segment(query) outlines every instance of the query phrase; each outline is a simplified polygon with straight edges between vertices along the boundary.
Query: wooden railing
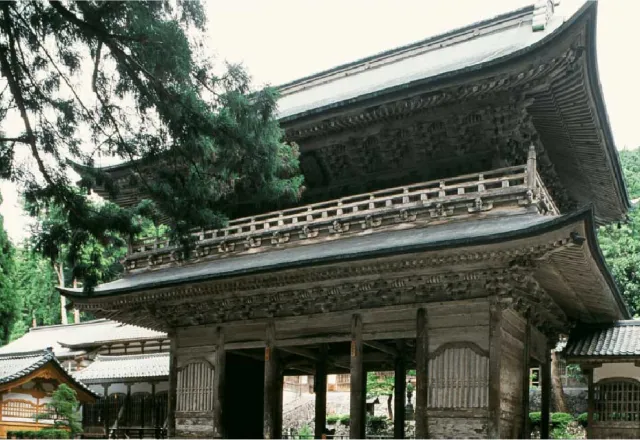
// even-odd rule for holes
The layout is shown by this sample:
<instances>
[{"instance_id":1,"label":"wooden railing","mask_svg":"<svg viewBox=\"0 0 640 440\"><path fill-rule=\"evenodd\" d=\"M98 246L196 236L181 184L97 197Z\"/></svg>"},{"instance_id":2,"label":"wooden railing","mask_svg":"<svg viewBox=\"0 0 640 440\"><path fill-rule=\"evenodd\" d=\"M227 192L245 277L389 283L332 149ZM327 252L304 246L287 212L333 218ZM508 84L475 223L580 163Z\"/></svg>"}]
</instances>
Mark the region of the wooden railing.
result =
<instances>
[{"instance_id":1,"label":"wooden railing","mask_svg":"<svg viewBox=\"0 0 640 440\"><path fill-rule=\"evenodd\" d=\"M559 212L535 168L535 153L530 155L527 165L514 166L490 171L392 188L230 221L226 228L203 230L192 233L195 245L190 258L194 260L212 259L229 253L266 250L270 247L282 247L297 241L319 239L327 235L350 235L390 224L439 222L458 217L463 218L506 207L527 207L533 205L543 214L557 215ZM180 261L180 247L173 246L167 238L136 241L131 247L124 266L130 271L166 266Z\"/></svg>"}]
</instances>

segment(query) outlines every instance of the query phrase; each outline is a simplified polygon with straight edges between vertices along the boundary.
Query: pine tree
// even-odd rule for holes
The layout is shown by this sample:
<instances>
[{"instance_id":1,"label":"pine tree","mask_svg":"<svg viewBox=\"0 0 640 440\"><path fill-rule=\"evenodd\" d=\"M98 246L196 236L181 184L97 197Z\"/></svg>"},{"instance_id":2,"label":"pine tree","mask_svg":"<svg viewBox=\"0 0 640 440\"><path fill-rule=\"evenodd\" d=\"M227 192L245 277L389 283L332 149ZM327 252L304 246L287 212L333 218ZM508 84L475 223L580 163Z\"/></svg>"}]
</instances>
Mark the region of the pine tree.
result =
<instances>
[{"instance_id":1,"label":"pine tree","mask_svg":"<svg viewBox=\"0 0 640 440\"><path fill-rule=\"evenodd\" d=\"M211 45L202 43L206 20L201 4L196 1L42 1L0 2L0 69L8 87L0 97L0 122L12 117L20 123L5 124L17 130L0 138L0 178L10 178L21 183L28 201L34 206L54 203L60 207L71 229L85 232L71 237L70 247L79 249L94 240L103 245L113 238L114 231L126 237L140 232L136 215L168 219L172 238L189 249L189 231L197 227L218 227L224 224L240 200L251 205L297 199L302 189L302 178L298 172L298 152L296 146L283 142L283 133L275 117L277 94L275 89L251 90L249 76L239 66L227 66L223 74L215 76L213 63L205 56ZM110 205L92 206L84 196L76 192L68 171L68 160L91 165L97 155L110 155L135 164L136 184L150 199L128 210ZM103 185L115 194L121 189L101 172L84 174L82 186ZM16 150L29 150L34 168L22 167L15 157ZM89 278L85 283L88 288L97 280Z\"/></svg>"},{"instance_id":2,"label":"pine tree","mask_svg":"<svg viewBox=\"0 0 640 440\"><path fill-rule=\"evenodd\" d=\"M0 216L0 345L7 343L9 339L11 329L15 322L19 317L19 303L14 291L13 276L13 262L14 250L4 229L3 218L4 217ZM3 199L0 196L0 204Z\"/></svg>"}]
</instances>

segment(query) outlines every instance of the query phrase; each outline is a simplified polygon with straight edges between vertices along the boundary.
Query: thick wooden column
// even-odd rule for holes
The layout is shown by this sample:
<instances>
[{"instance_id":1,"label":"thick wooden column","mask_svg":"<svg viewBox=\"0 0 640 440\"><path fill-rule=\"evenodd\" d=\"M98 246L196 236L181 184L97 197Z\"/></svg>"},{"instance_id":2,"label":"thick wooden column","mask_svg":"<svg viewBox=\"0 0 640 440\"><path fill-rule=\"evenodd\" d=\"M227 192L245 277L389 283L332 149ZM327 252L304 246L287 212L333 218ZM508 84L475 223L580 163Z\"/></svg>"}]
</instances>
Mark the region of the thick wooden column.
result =
<instances>
[{"instance_id":1,"label":"thick wooden column","mask_svg":"<svg viewBox=\"0 0 640 440\"><path fill-rule=\"evenodd\" d=\"M406 389L406 365L404 351L405 353L403 341L398 341L397 348L398 353L395 359L394 392L394 439L404 439L405 411Z\"/></svg>"},{"instance_id":2,"label":"thick wooden column","mask_svg":"<svg viewBox=\"0 0 640 440\"><path fill-rule=\"evenodd\" d=\"M169 334L170 342L170 368L169 377L168 406L167 410L168 418L168 438L175 438L176 434L176 419L175 415L177 399L177 336L174 332Z\"/></svg>"},{"instance_id":3,"label":"thick wooden column","mask_svg":"<svg viewBox=\"0 0 640 440\"><path fill-rule=\"evenodd\" d=\"M278 432L279 421L278 423L279 395L278 385L280 384L279 376L280 374L275 347L275 328L272 321L267 326L267 330L265 354L264 381L264 405L263 428L263 434L265 439L275 439L280 437Z\"/></svg>"},{"instance_id":4,"label":"thick wooden column","mask_svg":"<svg viewBox=\"0 0 640 440\"><path fill-rule=\"evenodd\" d=\"M429 438L428 421L428 387L429 371L428 372L429 361L428 315L426 309L420 308L417 312L416 345L416 385L415 430L415 438Z\"/></svg>"},{"instance_id":5,"label":"thick wooden column","mask_svg":"<svg viewBox=\"0 0 640 440\"><path fill-rule=\"evenodd\" d=\"M540 439L549 439L550 417L551 383L551 366L550 347L547 347L545 355L545 360L540 367L541 379L541 418Z\"/></svg>"},{"instance_id":6,"label":"thick wooden column","mask_svg":"<svg viewBox=\"0 0 640 440\"><path fill-rule=\"evenodd\" d=\"M522 396L522 407L521 438L526 439L530 439L529 414L529 404L530 382L530 355L531 333L531 328L530 319L527 315L526 320L526 325L523 346Z\"/></svg>"},{"instance_id":7,"label":"thick wooden column","mask_svg":"<svg viewBox=\"0 0 640 440\"><path fill-rule=\"evenodd\" d=\"M314 431L315 435L314 439L320 439L324 433L326 428L326 413L327 391L327 346L323 344L320 349L319 353L319 357L316 362L315 369L314 385L315 391L315 427Z\"/></svg>"},{"instance_id":8,"label":"thick wooden column","mask_svg":"<svg viewBox=\"0 0 640 440\"><path fill-rule=\"evenodd\" d=\"M365 438L366 391L363 386L366 382L363 359L362 319L358 314L352 316L352 332L350 364L350 439L361 439Z\"/></svg>"},{"instance_id":9,"label":"thick wooden column","mask_svg":"<svg viewBox=\"0 0 640 440\"><path fill-rule=\"evenodd\" d=\"M216 331L216 349L214 359L213 401L213 434L214 438L226 438L225 419L223 412L225 406L224 397L226 366L226 354L224 346L224 333L222 328L218 327Z\"/></svg>"},{"instance_id":10,"label":"thick wooden column","mask_svg":"<svg viewBox=\"0 0 640 440\"><path fill-rule=\"evenodd\" d=\"M492 301L490 305L489 349L489 403L488 438L500 438L501 404L501 332L502 310L496 302Z\"/></svg>"},{"instance_id":11,"label":"thick wooden column","mask_svg":"<svg viewBox=\"0 0 640 440\"><path fill-rule=\"evenodd\" d=\"M588 411L587 409L588 418L586 432L586 438L594 438L592 433L593 425L595 404L594 397L594 382L593 380L594 372L593 368L589 368L582 371L586 374L588 383Z\"/></svg>"}]
</instances>

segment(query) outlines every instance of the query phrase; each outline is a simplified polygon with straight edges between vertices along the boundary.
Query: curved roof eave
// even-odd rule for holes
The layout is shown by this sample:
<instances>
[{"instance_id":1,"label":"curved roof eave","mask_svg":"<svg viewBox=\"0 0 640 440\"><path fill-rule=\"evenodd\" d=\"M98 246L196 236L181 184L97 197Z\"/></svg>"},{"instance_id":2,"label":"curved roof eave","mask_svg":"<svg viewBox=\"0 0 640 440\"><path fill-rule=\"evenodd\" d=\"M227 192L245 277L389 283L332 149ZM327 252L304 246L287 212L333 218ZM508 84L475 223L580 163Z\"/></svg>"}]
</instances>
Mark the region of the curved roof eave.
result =
<instances>
[{"instance_id":1,"label":"curved roof eave","mask_svg":"<svg viewBox=\"0 0 640 440\"><path fill-rule=\"evenodd\" d=\"M584 221L591 254L596 262L609 287L622 315L626 318L630 316L628 309L606 264L597 242L596 225L593 213L593 208L589 206L570 214L558 217L517 230L486 235L478 237L467 237L450 240L425 244L399 246L391 249L384 249L376 251L358 252L329 257L310 258L296 263L277 264L266 267L236 270L231 272L219 274L207 273L189 277L174 278L169 280L151 281L145 284L116 288L100 293L95 292L87 293L81 289L63 288L58 288L59 292L72 300L89 301L95 299L170 287L187 283L201 282L247 275L253 275L281 270L302 268L322 264L328 264L387 257L405 253L411 253L449 248L458 248L468 246L480 246L529 237L552 231L578 221Z\"/></svg>"}]
</instances>

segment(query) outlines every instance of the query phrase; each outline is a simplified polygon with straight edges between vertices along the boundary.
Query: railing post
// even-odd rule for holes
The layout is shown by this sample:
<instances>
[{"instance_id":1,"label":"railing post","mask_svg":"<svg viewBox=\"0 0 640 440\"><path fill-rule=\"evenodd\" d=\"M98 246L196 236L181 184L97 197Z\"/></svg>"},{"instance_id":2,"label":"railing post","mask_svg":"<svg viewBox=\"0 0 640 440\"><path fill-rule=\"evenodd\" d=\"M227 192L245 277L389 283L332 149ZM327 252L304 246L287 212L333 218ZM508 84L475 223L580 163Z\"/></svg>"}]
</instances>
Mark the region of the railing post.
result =
<instances>
[{"instance_id":1,"label":"railing post","mask_svg":"<svg viewBox=\"0 0 640 440\"><path fill-rule=\"evenodd\" d=\"M526 179L526 184L529 189L533 190L535 187L537 168L537 163L536 150L534 145L532 144L529 149L527 162Z\"/></svg>"}]
</instances>

